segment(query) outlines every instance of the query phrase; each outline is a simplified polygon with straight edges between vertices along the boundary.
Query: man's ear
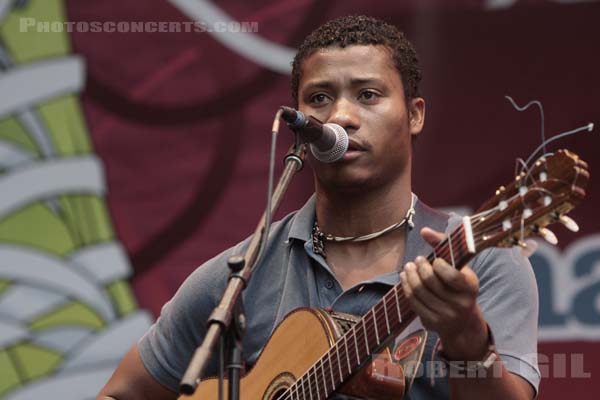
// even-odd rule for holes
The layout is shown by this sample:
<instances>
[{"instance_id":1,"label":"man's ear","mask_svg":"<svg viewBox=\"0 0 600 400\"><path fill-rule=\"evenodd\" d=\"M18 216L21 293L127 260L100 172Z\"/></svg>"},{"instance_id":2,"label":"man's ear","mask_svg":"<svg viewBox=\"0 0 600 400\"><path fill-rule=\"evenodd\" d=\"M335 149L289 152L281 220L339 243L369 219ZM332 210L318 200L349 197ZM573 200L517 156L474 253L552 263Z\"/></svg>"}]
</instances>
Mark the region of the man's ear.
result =
<instances>
[{"instance_id":1,"label":"man's ear","mask_svg":"<svg viewBox=\"0 0 600 400\"><path fill-rule=\"evenodd\" d=\"M425 100L420 97L416 97L411 100L409 104L409 114L410 134L415 136L419 134L422 130L424 126L425 114Z\"/></svg>"}]
</instances>

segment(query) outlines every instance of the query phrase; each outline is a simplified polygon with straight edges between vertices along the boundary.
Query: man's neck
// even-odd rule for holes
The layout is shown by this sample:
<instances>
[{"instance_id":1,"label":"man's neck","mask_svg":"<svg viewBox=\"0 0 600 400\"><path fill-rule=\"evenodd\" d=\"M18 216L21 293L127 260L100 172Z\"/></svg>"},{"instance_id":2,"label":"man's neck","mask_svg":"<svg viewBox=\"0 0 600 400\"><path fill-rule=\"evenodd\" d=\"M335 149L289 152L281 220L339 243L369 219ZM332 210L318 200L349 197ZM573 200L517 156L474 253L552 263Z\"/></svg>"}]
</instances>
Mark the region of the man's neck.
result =
<instances>
[{"instance_id":1,"label":"man's neck","mask_svg":"<svg viewBox=\"0 0 600 400\"><path fill-rule=\"evenodd\" d=\"M369 234L383 229L402 220L405 216L412 202L410 179L404 179L387 186L376 189L360 190L342 193L320 187L317 188L316 211L320 228L323 232L339 236L356 236Z\"/></svg>"}]
</instances>

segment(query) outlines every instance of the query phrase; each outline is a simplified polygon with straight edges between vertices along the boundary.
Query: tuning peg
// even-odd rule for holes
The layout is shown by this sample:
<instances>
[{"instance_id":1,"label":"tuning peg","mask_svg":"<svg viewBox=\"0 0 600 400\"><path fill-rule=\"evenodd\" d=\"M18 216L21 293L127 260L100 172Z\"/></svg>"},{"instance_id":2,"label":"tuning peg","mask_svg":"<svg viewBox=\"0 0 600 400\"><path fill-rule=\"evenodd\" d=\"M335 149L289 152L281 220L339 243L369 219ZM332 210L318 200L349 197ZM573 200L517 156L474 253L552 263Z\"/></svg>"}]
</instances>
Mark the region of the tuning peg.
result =
<instances>
[{"instance_id":1,"label":"tuning peg","mask_svg":"<svg viewBox=\"0 0 600 400\"><path fill-rule=\"evenodd\" d=\"M561 215L563 216L560 216L559 221L568 229L573 232L577 232L579 231L579 227L577 223L571 218L565 215Z\"/></svg>"},{"instance_id":2,"label":"tuning peg","mask_svg":"<svg viewBox=\"0 0 600 400\"><path fill-rule=\"evenodd\" d=\"M549 243L553 245L557 245L558 244L558 240L556 236L553 232L546 228L540 228L537 233L544 239Z\"/></svg>"}]
</instances>

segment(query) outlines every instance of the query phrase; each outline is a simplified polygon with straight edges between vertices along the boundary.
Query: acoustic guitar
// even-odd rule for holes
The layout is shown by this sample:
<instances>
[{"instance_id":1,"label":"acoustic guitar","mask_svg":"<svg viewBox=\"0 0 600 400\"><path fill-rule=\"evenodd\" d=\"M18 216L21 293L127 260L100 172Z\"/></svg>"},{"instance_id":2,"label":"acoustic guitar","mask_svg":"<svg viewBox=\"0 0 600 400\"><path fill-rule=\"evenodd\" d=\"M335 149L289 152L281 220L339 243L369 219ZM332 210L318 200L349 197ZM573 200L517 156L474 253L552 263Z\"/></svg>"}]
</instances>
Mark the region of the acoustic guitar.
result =
<instances>
[{"instance_id":1,"label":"acoustic guitar","mask_svg":"<svg viewBox=\"0 0 600 400\"><path fill-rule=\"evenodd\" d=\"M314 309L302 308L290 313L275 330L252 369L241 378L240 400L325 400L335 392L353 397L384 400L402 398L409 389L422 353L426 334L420 330L404 338L392 355L387 346L399 337L416 317L398 284L362 317ZM556 153L540 158L529 171L520 172L510 184L503 186L471 216L463 218L462 222L445 240L438 244L427 258L431 262L440 256L459 270L480 251L493 246L499 247L526 246L524 238L534 235L541 236L555 244L557 238L545 226L555 222L562 222L567 228L577 231L577 224L565 215L583 199L589 175L586 163L567 150L560 150ZM218 380L210 377L200 383L194 395L179 399L218 400ZM227 397L227 381L222 387Z\"/></svg>"}]
</instances>

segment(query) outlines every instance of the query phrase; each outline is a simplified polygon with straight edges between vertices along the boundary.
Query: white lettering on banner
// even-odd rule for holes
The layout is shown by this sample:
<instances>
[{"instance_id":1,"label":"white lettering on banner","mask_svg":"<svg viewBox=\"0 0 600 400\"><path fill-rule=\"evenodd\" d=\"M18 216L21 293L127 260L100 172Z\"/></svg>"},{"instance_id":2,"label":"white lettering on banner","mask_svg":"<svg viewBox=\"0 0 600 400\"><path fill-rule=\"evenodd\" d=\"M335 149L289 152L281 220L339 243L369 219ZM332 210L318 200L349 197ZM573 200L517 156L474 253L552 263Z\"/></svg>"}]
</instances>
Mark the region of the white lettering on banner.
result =
<instances>
[{"instance_id":1,"label":"white lettering on banner","mask_svg":"<svg viewBox=\"0 0 600 400\"><path fill-rule=\"evenodd\" d=\"M540 305L539 332L539 341L587 340L598 341L600 337L600 234L593 234L579 239L572 243L562 252L558 249L543 242L539 243L538 249L530 258L538 282Z\"/></svg>"}]
</instances>

